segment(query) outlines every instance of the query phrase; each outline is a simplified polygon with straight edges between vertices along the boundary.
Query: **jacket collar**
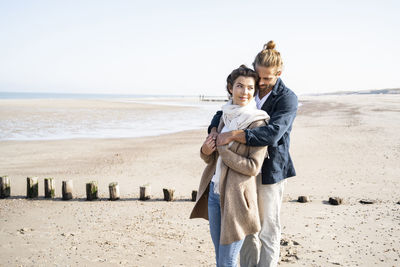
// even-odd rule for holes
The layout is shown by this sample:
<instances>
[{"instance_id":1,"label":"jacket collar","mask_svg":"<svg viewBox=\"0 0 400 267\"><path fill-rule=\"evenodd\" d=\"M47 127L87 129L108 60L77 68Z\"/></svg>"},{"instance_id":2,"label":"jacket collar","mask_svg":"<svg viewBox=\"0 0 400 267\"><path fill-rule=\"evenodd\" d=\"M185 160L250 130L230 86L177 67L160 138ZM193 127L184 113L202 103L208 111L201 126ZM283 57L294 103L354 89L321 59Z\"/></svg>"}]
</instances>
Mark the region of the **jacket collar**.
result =
<instances>
[{"instance_id":1,"label":"jacket collar","mask_svg":"<svg viewBox=\"0 0 400 267\"><path fill-rule=\"evenodd\" d=\"M270 111L271 104L274 100L273 99L283 90L285 86L280 78L278 78L276 83L273 88L271 92L271 94L267 99L261 108L263 110L267 112L268 114Z\"/></svg>"},{"instance_id":2,"label":"jacket collar","mask_svg":"<svg viewBox=\"0 0 400 267\"><path fill-rule=\"evenodd\" d=\"M285 86L282 80L280 79L282 78L278 78L276 83L273 88L271 93L272 95L276 95L281 91L283 90Z\"/></svg>"}]
</instances>

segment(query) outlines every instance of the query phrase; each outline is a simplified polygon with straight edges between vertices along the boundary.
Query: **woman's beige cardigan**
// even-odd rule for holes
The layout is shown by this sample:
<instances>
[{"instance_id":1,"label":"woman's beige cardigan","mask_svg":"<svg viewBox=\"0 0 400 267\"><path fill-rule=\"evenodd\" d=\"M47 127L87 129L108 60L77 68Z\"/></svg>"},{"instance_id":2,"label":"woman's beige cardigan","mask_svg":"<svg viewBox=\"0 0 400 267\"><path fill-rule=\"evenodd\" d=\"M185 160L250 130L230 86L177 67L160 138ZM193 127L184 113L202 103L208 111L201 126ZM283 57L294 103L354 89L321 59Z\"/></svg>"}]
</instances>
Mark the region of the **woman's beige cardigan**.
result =
<instances>
[{"instance_id":1,"label":"woman's beige cardigan","mask_svg":"<svg viewBox=\"0 0 400 267\"><path fill-rule=\"evenodd\" d=\"M221 224L221 231L220 244L224 245L241 240L247 235L257 233L260 229L260 222L257 198L256 177L260 170L267 152L267 147L252 147L234 141L232 145L229 149L227 145L218 147L218 150L207 156L200 151L200 156L207 164L200 181L196 203L189 218L203 218L208 220L208 203L209 185L215 172L218 156L222 157L220 184ZM262 126L266 124L264 120L260 120L252 123L248 128L254 128ZM222 118L217 131L220 132L223 126Z\"/></svg>"}]
</instances>

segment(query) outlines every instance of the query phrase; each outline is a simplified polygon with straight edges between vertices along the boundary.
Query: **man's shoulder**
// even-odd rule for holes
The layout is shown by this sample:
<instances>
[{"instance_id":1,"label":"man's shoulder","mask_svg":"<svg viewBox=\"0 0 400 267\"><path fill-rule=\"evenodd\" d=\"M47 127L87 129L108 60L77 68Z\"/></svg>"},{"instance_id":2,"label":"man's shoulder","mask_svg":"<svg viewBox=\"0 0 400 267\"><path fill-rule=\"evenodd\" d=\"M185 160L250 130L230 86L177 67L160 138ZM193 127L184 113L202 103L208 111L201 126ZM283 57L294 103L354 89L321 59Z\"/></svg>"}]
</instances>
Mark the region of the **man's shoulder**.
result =
<instances>
[{"instance_id":1,"label":"man's shoulder","mask_svg":"<svg viewBox=\"0 0 400 267\"><path fill-rule=\"evenodd\" d=\"M297 95L290 89L288 87L284 86L276 95L276 102L277 104L280 103L296 104L297 106L298 99Z\"/></svg>"},{"instance_id":2,"label":"man's shoulder","mask_svg":"<svg viewBox=\"0 0 400 267\"><path fill-rule=\"evenodd\" d=\"M297 96L292 90L285 86L285 84L280 80L279 88L276 92L271 103L274 103L275 107L280 108L286 109L286 108L290 107L296 110L297 110L298 106L298 100Z\"/></svg>"},{"instance_id":3,"label":"man's shoulder","mask_svg":"<svg viewBox=\"0 0 400 267\"><path fill-rule=\"evenodd\" d=\"M297 100L297 95L289 88L282 82L284 81L280 81L280 87L279 85L280 89L279 87L280 90L278 90L277 95L284 96L292 98L296 98Z\"/></svg>"},{"instance_id":4,"label":"man's shoulder","mask_svg":"<svg viewBox=\"0 0 400 267\"><path fill-rule=\"evenodd\" d=\"M297 104L298 99L297 95L291 90L288 87L287 89L283 96L285 98L289 101L292 102L296 102Z\"/></svg>"}]
</instances>

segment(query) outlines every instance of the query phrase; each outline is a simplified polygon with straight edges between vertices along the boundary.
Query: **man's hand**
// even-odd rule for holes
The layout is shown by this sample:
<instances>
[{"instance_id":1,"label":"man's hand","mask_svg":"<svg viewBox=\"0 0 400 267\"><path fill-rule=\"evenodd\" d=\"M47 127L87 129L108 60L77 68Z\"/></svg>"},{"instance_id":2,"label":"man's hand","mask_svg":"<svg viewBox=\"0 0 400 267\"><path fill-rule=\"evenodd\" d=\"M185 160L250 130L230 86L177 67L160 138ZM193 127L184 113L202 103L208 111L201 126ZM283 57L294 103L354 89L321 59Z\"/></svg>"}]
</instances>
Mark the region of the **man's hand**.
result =
<instances>
[{"instance_id":1,"label":"man's hand","mask_svg":"<svg viewBox=\"0 0 400 267\"><path fill-rule=\"evenodd\" d=\"M237 141L237 142L245 144L246 143L246 139L245 132L242 130L234 130L236 131L227 132L218 134L216 142L217 147L218 146L220 146L228 144L232 141Z\"/></svg>"},{"instance_id":2,"label":"man's hand","mask_svg":"<svg viewBox=\"0 0 400 267\"><path fill-rule=\"evenodd\" d=\"M220 133L217 137L217 138L216 142L217 146L222 146L228 144L232 141L232 132L227 132L223 133Z\"/></svg>"},{"instance_id":3,"label":"man's hand","mask_svg":"<svg viewBox=\"0 0 400 267\"><path fill-rule=\"evenodd\" d=\"M216 149L216 142L214 138L210 135L208 135L201 148L202 153L206 155L211 155Z\"/></svg>"}]
</instances>

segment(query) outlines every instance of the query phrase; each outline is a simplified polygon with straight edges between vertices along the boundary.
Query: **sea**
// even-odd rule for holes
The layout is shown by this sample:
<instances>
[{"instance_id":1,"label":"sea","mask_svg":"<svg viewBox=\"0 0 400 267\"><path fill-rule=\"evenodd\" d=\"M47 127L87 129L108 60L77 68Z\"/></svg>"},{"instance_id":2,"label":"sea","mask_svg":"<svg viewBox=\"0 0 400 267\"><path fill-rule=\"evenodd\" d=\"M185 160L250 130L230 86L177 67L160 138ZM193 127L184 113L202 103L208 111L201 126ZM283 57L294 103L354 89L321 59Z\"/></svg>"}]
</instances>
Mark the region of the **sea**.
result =
<instances>
[{"instance_id":1,"label":"sea","mask_svg":"<svg viewBox=\"0 0 400 267\"><path fill-rule=\"evenodd\" d=\"M150 136L154 136L182 131L206 128L217 110L226 102L221 100L227 98L223 96L207 97L208 100L219 100L217 101L200 101L200 96L170 95L139 95L105 94L68 94L0 92L0 141L11 140L23 141L34 140L49 140L95 138L130 138ZM65 106L49 105L41 107L29 105L27 107L10 104L10 100L21 100L25 103L30 100L34 103L48 103L59 99L72 100L96 100L116 102L127 104L137 104L152 105L160 108L144 109L126 108L122 109L116 108L77 107L71 108ZM176 107L178 108L163 108L163 106ZM43 99L45 101L34 102L39 99Z\"/></svg>"}]
</instances>

